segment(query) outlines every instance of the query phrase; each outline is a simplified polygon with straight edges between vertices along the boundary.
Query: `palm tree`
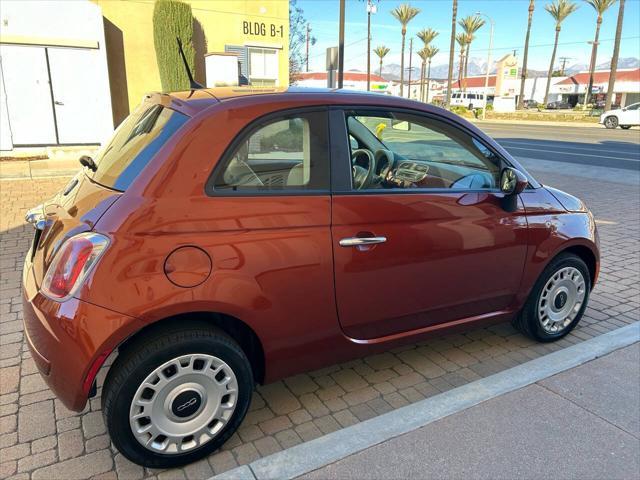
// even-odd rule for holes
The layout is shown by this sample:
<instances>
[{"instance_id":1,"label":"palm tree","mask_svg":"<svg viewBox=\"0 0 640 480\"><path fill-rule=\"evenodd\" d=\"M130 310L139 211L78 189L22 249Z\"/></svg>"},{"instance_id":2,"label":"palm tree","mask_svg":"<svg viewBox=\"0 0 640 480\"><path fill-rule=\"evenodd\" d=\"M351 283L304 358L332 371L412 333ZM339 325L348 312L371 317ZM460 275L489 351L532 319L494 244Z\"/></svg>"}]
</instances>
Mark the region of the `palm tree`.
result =
<instances>
[{"instance_id":1,"label":"palm tree","mask_svg":"<svg viewBox=\"0 0 640 480\"><path fill-rule=\"evenodd\" d=\"M577 5L569 0L553 0L552 4L547 4L545 8L553 18L556 24L555 31L555 40L550 63L546 85L543 105L547 105L550 86L557 49L560 31L562 22L572 13L578 9Z\"/></svg>"},{"instance_id":2,"label":"palm tree","mask_svg":"<svg viewBox=\"0 0 640 480\"><path fill-rule=\"evenodd\" d=\"M470 48L472 42L475 38L475 32L479 29L485 24L485 20L475 14L474 16L468 16L457 22L462 27L464 31L468 36L468 42L466 46L466 51L464 63L464 77L466 80L468 69L468 63ZM466 81L463 87L463 91L466 90Z\"/></svg>"},{"instance_id":3,"label":"palm tree","mask_svg":"<svg viewBox=\"0 0 640 480\"><path fill-rule=\"evenodd\" d=\"M614 87L615 83L621 36L623 21L625 0L620 0L617 24L615 40L614 45L614 49L610 67L610 72L605 104L605 111L610 110L611 108Z\"/></svg>"},{"instance_id":4,"label":"palm tree","mask_svg":"<svg viewBox=\"0 0 640 480\"><path fill-rule=\"evenodd\" d=\"M426 28L418 32L416 35L423 43L425 47L426 46L429 45L435 38L440 33L430 28Z\"/></svg>"},{"instance_id":5,"label":"palm tree","mask_svg":"<svg viewBox=\"0 0 640 480\"><path fill-rule=\"evenodd\" d=\"M452 85L453 71L454 56L456 35L456 28L457 6L457 0L453 0L452 11L452 27L450 40L449 61L448 68L447 91L446 102L445 106L448 107L450 103Z\"/></svg>"},{"instance_id":6,"label":"palm tree","mask_svg":"<svg viewBox=\"0 0 640 480\"><path fill-rule=\"evenodd\" d=\"M391 13L402 25L401 61L400 82L400 96L403 96L404 66L404 62L405 40L408 23L420 12L420 9L410 6L410 4L401 4L394 9Z\"/></svg>"},{"instance_id":7,"label":"palm tree","mask_svg":"<svg viewBox=\"0 0 640 480\"><path fill-rule=\"evenodd\" d=\"M456 34L456 41L460 48L460 55L458 77L458 87L460 90L462 83L462 78L464 65L465 51L466 47L469 42L468 34L465 31L460 33Z\"/></svg>"},{"instance_id":8,"label":"palm tree","mask_svg":"<svg viewBox=\"0 0 640 480\"><path fill-rule=\"evenodd\" d=\"M439 50L436 46L429 45L424 49L427 51L426 54L428 65L426 80L427 84L426 93L426 102L429 102L430 78L430 72L431 62L434 56L438 54Z\"/></svg>"},{"instance_id":9,"label":"palm tree","mask_svg":"<svg viewBox=\"0 0 640 480\"><path fill-rule=\"evenodd\" d=\"M602 17L606 10L614 4L617 0L584 0L593 7L597 14L597 18L595 35L592 47L592 51L589 70L589 79L587 91L585 92L585 96L583 108L589 103L591 96L591 92L593 85L593 79L597 55L597 51L600 28L602 23Z\"/></svg>"},{"instance_id":10,"label":"palm tree","mask_svg":"<svg viewBox=\"0 0 640 480\"><path fill-rule=\"evenodd\" d=\"M530 0L528 11L528 23L524 49L523 60L523 65L521 74L521 78L520 93L518 100L517 109L522 109L524 106L524 93L525 83L527 72L527 68L528 52L530 35L533 15L535 4L534 5L535 0Z\"/></svg>"},{"instance_id":11,"label":"palm tree","mask_svg":"<svg viewBox=\"0 0 640 480\"><path fill-rule=\"evenodd\" d=\"M423 43L423 49L418 52L418 53L422 60L421 78L420 89L420 96L421 100L423 99L424 85L424 76L427 57L423 56L426 52L426 48L435 38L438 34L440 33L430 28L419 31L416 35Z\"/></svg>"},{"instance_id":12,"label":"palm tree","mask_svg":"<svg viewBox=\"0 0 640 480\"><path fill-rule=\"evenodd\" d=\"M374 52L379 58L379 75L382 76L382 72L383 58L389 53L390 49L383 45L379 45L381 46L377 46L374 50Z\"/></svg>"},{"instance_id":13,"label":"palm tree","mask_svg":"<svg viewBox=\"0 0 640 480\"><path fill-rule=\"evenodd\" d=\"M427 45L417 52L418 56L420 57L422 61L421 65L420 84L420 100L424 102L424 84L426 67L427 57Z\"/></svg>"}]
</instances>

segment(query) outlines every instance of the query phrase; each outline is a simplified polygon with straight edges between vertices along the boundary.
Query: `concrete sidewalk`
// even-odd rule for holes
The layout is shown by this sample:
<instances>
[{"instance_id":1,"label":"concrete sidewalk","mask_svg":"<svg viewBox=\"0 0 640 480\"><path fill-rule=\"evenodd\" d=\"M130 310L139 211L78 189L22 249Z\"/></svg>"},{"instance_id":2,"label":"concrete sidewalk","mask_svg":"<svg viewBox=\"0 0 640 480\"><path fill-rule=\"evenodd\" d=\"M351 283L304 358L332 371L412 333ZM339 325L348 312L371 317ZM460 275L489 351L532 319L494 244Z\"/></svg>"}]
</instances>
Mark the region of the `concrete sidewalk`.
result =
<instances>
[{"instance_id":1,"label":"concrete sidewalk","mask_svg":"<svg viewBox=\"0 0 640 480\"><path fill-rule=\"evenodd\" d=\"M495 398L406 434L381 443L302 477L310 479L403 478L615 478L640 478L640 344L635 344L526 387Z\"/></svg>"}]
</instances>

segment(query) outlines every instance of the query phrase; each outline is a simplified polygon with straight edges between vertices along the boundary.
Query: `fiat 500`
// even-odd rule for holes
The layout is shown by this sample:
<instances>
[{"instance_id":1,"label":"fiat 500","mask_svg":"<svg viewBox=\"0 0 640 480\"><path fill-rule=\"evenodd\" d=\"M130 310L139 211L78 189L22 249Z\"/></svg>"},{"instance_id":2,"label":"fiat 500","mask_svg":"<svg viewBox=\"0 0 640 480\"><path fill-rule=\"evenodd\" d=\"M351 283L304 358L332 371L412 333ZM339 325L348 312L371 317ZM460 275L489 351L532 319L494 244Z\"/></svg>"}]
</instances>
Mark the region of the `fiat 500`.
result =
<instances>
[{"instance_id":1,"label":"fiat 500","mask_svg":"<svg viewBox=\"0 0 640 480\"><path fill-rule=\"evenodd\" d=\"M24 329L33 358L49 386L69 409L81 411L89 398L100 392L105 423L116 447L130 460L151 467L170 467L193 461L220 447L236 430L246 414L255 385L463 327L510 320L522 333L543 342L559 339L573 329L582 316L600 267L595 219L580 199L539 183L498 144L473 125L445 110L400 98L371 94L287 89L255 92L232 88L148 95L94 158L81 157L82 169L59 194L26 214L36 231L23 268Z\"/></svg>"}]
</instances>

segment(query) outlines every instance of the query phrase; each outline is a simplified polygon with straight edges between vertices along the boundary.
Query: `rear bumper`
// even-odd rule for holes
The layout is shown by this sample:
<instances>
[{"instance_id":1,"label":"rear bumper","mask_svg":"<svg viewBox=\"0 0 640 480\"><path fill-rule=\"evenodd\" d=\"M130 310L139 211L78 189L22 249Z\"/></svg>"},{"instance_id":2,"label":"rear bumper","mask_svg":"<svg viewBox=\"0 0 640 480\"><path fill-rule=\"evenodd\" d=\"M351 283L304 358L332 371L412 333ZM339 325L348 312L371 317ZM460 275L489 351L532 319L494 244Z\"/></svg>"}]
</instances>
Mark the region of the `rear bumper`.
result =
<instances>
[{"instance_id":1,"label":"rear bumper","mask_svg":"<svg viewBox=\"0 0 640 480\"><path fill-rule=\"evenodd\" d=\"M54 301L40 294L33 277L32 263L26 260L23 273L23 316L25 337L35 363L46 382L51 389L67 408L78 412L84 408L93 379L102 363L119 342L136 329L137 319L73 298L61 303Z\"/></svg>"}]
</instances>

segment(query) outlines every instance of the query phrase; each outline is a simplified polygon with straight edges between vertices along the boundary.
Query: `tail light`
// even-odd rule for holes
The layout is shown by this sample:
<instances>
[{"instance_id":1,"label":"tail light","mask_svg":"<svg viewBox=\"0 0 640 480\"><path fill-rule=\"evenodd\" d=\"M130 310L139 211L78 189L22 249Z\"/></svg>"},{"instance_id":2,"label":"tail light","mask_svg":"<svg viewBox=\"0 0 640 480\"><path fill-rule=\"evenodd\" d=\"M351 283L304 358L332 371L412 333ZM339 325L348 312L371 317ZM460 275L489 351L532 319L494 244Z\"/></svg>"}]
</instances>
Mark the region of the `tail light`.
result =
<instances>
[{"instance_id":1,"label":"tail light","mask_svg":"<svg viewBox=\"0 0 640 480\"><path fill-rule=\"evenodd\" d=\"M97 262L109 243L108 237L91 232L77 235L67 240L55 255L46 273L41 287L42 293L55 300L61 301L71 297L82 284L90 270Z\"/></svg>"}]
</instances>

